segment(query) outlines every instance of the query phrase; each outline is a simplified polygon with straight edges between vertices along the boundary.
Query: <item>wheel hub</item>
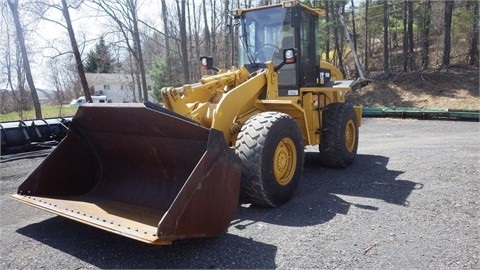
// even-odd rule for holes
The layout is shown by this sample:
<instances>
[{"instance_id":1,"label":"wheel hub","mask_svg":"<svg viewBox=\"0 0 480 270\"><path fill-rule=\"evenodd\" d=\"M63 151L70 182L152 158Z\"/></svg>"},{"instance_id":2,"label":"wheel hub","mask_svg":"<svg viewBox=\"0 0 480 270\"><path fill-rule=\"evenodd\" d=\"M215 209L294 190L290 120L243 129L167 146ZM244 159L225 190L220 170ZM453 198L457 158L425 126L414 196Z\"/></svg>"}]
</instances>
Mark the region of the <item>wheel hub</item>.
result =
<instances>
[{"instance_id":1,"label":"wheel hub","mask_svg":"<svg viewBox=\"0 0 480 270\"><path fill-rule=\"evenodd\" d=\"M355 124L353 120L351 119L347 122L345 130L345 144L347 151L351 153L352 152L354 151L356 138Z\"/></svg>"},{"instance_id":2,"label":"wheel hub","mask_svg":"<svg viewBox=\"0 0 480 270\"><path fill-rule=\"evenodd\" d=\"M287 185L292 179L295 172L297 159L296 152L295 144L291 138L283 138L278 144L275 151L273 165L275 178L279 185Z\"/></svg>"}]
</instances>

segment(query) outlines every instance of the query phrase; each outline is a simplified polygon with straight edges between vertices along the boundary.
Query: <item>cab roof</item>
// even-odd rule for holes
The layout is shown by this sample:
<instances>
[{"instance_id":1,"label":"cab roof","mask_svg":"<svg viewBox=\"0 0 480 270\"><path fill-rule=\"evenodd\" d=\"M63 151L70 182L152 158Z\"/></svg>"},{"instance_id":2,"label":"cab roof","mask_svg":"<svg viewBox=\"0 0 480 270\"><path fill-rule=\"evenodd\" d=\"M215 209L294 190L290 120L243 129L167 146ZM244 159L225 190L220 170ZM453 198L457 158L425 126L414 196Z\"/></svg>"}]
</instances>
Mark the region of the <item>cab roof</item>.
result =
<instances>
[{"instance_id":1,"label":"cab roof","mask_svg":"<svg viewBox=\"0 0 480 270\"><path fill-rule=\"evenodd\" d=\"M269 8L280 7L289 8L295 6L301 6L301 8L307 10L312 13L315 14L320 17L325 15L325 11L321 9L318 9L312 8L301 3L295 0L291 1L285 1L281 2L283 3L257 7L245 9L237 9L235 12L234 16L236 17L240 17L243 13L254 10L269 9Z\"/></svg>"}]
</instances>

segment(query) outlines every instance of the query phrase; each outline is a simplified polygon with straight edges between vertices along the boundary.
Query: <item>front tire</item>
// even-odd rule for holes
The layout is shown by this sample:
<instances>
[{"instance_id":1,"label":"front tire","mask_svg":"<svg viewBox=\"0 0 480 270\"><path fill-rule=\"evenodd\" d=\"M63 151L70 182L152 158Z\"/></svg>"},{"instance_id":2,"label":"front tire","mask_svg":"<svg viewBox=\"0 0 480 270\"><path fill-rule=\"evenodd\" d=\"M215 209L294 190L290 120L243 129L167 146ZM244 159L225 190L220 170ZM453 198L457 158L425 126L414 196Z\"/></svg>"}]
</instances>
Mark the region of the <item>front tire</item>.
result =
<instances>
[{"instance_id":1,"label":"front tire","mask_svg":"<svg viewBox=\"0 0 480 270\"><path fill-rule=\"evenodd\" d=\"M263 112L252 117L244 124L238 136L235 147L235 151L242 161L241 198L246 201L259 206L276 207L286 203L293 195L301 178L303 169L304 154L302 136L299 127L293 118L286 114L278 112Z\"/></svg>"}]
</instances>

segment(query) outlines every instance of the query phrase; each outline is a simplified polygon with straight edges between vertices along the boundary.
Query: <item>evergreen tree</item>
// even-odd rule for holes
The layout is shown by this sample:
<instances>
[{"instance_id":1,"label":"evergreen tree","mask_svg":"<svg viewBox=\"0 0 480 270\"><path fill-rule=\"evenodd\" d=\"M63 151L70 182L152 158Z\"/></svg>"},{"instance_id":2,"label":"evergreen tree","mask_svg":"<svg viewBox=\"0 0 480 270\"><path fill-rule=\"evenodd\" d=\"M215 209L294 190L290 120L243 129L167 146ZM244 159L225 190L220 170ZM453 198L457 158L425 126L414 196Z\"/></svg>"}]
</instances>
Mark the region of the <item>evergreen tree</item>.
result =
<instances>
[{"instance_id":1,"label":"evergreen tree","mask_svg":"<svg viewBox=\"0 0 480 270\"><path fill-rule=\"evenodd\" d=\"M113 73L115 68L115 61L111 55L108 47L105 43L103 37L101 37L98 44L96 44L95 48L90 51L87 56L85 63L85 71L89 73Z\"/></svg>"},{"instance_id":2,"label":"evergreen tree","mask_svg":"<svg viewBox=\"0 0 480 270\"><path fill-rule=\"evenodd\" d=\"M153 93L157 101L161 102L163 99L161 93L161 89L164 87L168 86L167 81L167 65L165 60L163 59L157 58L149 71L150 78L153 80Z\"/></svg>"}]
</instances>

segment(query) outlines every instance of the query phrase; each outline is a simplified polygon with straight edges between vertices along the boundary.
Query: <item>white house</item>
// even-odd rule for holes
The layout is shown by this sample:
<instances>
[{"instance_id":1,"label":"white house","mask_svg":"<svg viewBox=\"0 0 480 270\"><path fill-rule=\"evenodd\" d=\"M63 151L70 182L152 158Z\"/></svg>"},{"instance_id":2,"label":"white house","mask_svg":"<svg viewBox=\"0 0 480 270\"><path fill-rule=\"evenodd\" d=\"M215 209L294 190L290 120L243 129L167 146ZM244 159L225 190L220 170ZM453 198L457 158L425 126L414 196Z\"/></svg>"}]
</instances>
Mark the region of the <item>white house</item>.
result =
<instances>
[{"instance_id":1,"label":"white house","mask_svg":"<svg viewBox=\"0 0 480 270\"><path fill-rule=\"evenodd\" d=\"M98 73L85 73L89 86L93 91L94 95L106 95L108 99L115 103L128 102L138 102L138 91L136 87L136 83L135 79L129 74ZM148 76L147 79L147 86L150 88L152 84Z\"/></svg>"}]
</instances>

